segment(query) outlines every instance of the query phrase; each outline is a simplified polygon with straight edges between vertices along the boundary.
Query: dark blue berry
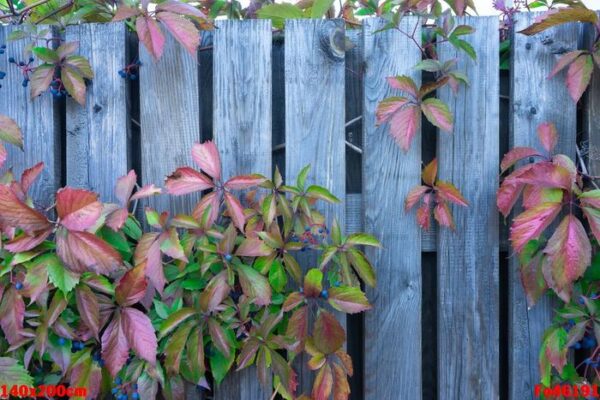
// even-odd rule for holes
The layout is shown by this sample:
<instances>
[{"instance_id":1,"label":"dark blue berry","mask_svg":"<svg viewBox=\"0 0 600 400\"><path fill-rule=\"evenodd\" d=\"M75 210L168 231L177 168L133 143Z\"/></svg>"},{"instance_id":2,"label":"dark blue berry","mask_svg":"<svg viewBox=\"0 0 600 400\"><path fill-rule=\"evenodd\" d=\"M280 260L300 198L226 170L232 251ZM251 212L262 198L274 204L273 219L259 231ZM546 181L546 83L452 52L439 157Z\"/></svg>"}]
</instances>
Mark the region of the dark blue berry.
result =
<instances>
[{"instance_id":1,"label":"dark blue berry","mask_svg":"<svg viewBox=\"0 0 600 400\"><path fill-rule=\"evenodd\" d=\"M9 63L16 63L16 59L15 61L14 57L11 57L8 59Z\"/></svg>"},{"instance_id":2,"label":"dark blue berry","mask_svg":"<svg viewBox=\"0 0 600 400\"><path fill-rule=\"evenodd\" d=\"M102 368L105 366L105 361L101 359L98 361L99 366Z\"/></svg>"},{"instance_id":3,"label":"dark blue berry","mask_svg":"<svg viewBox=\"0 0 600 400\"><path fill-rule=\"evenodd\" d=\"M138 389L138 386L135 382L132 386L133 389L136 390Z\"/></svg>"},{"instance_id":4,"label":"dark blue berry","mask_svg":"<svg viewBox=\"0 0 600 400\"><path fill-rule=\"evenodd\" d=\"M323 289L320 294L322 298L325 298L323 299L327 300L329 295L327 289Z\"/></svg>"},{"instance_id":5,"label":"dark blue berry","mask_svg":"<svg viewBox=\"0 0 600 400\"><path fill-rule=\"evenodd\" d=\"M111 392L113 393L111 394L116 394L120 391L119 390L118 388L113 388Z\"/></svg>"},{"instance_id":6,"label":"dark blue berry","mask_svg":"<svg viewBox=\"0 0 600 400\"><path fill-rule=\"evenodd\" d=\"M58 345L61 346L65 345L66 341L65 339L61 337L61 338L58 339Z\"/></svg>"},{"instance_id":7,"label":"dark blue berry","mask_svg":"<svg viewBox=\"0 0 600 400\"><path fill-rule=\"evenodd\" d=\"M583 296L580 296L578 300L579 304L583 305L585 302Z\"/></svg>"},{"instance_id":8,"label":"dark blue berry","mask_svg":"<svg viewBox=\"0 0 600 400\"><path fill-rule=\"evenodd\" d=\"M29 82L29 80L28 79L24 79L22 83L22 84L23 87L27 87Z\"/></svg>"},{"instance_id":9,"label":"dark blue berry","mask_svg":"<svg viewBox=\"0 0 600 400\"><path fill-rule=\"evenodd\" d=\"M582 343L578 342L574 344L573 347L575 349L581 349L581 344Z\"/></svg>"},{"instance_id":10,"label":"dark blue berry","mask_svg":"<svg viewBox=\"0 0 600 400\"><path fill-rule=\"evenodd\" d=\"M21 282L17 282L15 285L15 287L17 290L21 290L23 288L23 284Z\"/></svg>"},{"instance_id":11,"label":"dark blue berry","mask_svg":"<svg viewBox=\"0 0 600 400\"><path fill-rule=\"evenodd\" d=\"M117 385L121 385L122 383L122 379L120 377L116 377L118 378L115 378L115 382Z\"/></svg>"},{"instance_id":12,"label":"dark blue berry","mask_svg":"<svg viewBox=\"0 0 600 400\"><path fill-rule=\"evenodd\" d=\"M31 63L35 60L34 59L33 57L29 57L29 61L28 59L29 63Z\"/></svg>"},{"instance_id":13,"label":"dark blue berry","mask_svg":"<svg viewBox=\"0 0 600 400\"><path fill-rule=\"evenodd\" d=\"M25 66L25 62L21 61L17 64L20 66Z\"/></svg>"},{"instance_id":14,"label":"dark blue berry","mask_svg":"<svg viewBox=\"0 0 600 400\"><path fill-rule=\"evenodd\" d=\"M139 399L139 394L136 392L134 392L131 397L136 400Z\"/></svg>"},{"instance_id":15,"label":"dark blue berry","mask_svg":"<svg viewBox=\"0 0 600 400\"><path fill-rule=\"evenodd\" d=\"M5 49L8 47L4 44L0 46L0 49Z\"/></svg>"},{"instance_id":16,"label":"dark blue berry","mask_svg":"<svg viewBox=\"0 0 600 400\"><path fill-rule=\"evenodd\" d=\"M119 395L118 399L121 400L127 400L128 398L129 397L125 394L120 394L122 395Z\"/></svg>"},{"instance_id":17,"label":"dark blue berry","mask_svg":"<svg viewBox=\"0 0 600 400\"><path fill-rule=\"evenodd\" d=\"M232 259L232 255L230 254L226 254L225 257L226 261L230 262Z\"/></svg>"},{"instance_id":18,"label":"dark blue berry","mask_svg":"<svg viewBox=\"0 0 600 400\"><path fill-rule=\"evenodd\" d=\"M5 52L5 50L1 49L0 50L0 54L4 54Z\"/></svg>"},{"instance_id":19,"label":"dark blue berry","mask_svg":"<svg viewBox=\"0 0 600 400\"><path fill-rule=\"evenodd\" d=\"M335 281L333 284L334 287L338 287L342 284L338 281Z\"/></svg>"},{"instance_id":20,"label":"dark blue berry","mask_svg":"<svg viewBox=\"0 0 600 400\"><path fill-rule=\"evenodd\" d=\"M588 365L593 363L593 362L590 358L586 358L584 361L585 364Z\"/></svg>"},{"instance_id":21,"label":"dark blue berry","mask_svg":"<svg viewBox=\"0 0 600 400\"><path fill-rule=\"evenodd\" d=\"M125 78L127 78L127 72L124 70L120 70L118 73L120 77Z\"/></svg>"},{"instance_id":22,"label":"dark blue berry","mask_svg":"<svg viewBox=\"0 0 600 400\"><path fill-rule=\"evenodd\" d=\"M135 80L137 79L137 75L135 74L130 74L129 79L131 80Z\"/></svg>"}]
</instances>

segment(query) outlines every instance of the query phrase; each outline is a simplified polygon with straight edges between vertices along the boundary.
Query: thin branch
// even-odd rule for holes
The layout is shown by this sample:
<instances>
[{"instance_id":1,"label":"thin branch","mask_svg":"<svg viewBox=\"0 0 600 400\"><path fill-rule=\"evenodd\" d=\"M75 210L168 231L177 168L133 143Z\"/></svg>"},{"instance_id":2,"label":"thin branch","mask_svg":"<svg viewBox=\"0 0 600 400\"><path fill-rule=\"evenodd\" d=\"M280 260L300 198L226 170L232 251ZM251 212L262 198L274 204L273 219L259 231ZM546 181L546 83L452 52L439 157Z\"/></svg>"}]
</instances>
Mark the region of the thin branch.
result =
<instances>
[{"instance_id":1,"label":"thin branch","mask_svg":"<svg viewBox=\"0 0 600 400\"><path fill-rule=\"evenodd\" d=\"M37 22L38 24L47 19L50 18L64 10L69 8L73 6L74 4L74 0L69 0L67 3L60 7L54 10L48 14L46 15L38 21Z\"/></svg>"},{"instance_id":2,"label":"thin branch","mask_svg":"<svg viewBox=\"0 0 600 400\"><path fill-rule=\"evenodd\" d=\"M584 175L589 176L588 170L585 164L578 145L577 147L576 145L576 152L578 161L580 165L580 167ZM592 184L593 184L596 189L600 189L593 179L591 179Z\"/></svg>"},{"instance_id":3,"label":"thin branch","mask_svg":"<svg viewBox=\"0 0 600 400\"><path fill-rule=\"evenodd\" d=\"M9 18L18 17L24 15L28 12L34 8L47 3L51 0L41 0L28 6L18 11L14 10L13 14L8 14L0 16L0 20Z\"/></svg>"}]
</instances>

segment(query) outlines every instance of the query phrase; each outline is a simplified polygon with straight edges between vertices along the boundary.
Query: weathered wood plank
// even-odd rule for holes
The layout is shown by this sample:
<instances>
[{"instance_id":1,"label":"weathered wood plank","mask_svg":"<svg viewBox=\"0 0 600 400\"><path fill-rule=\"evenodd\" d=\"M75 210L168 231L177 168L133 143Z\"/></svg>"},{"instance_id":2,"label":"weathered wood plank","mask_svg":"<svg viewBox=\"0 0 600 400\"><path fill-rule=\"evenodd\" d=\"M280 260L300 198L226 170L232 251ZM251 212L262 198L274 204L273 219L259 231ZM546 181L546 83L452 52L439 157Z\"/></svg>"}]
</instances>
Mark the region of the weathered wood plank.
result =
<instances>
[{"instance_id":1,"label":"weathered wood plank","mask_svg":"<svg viewBox=\"0 0 600 400\"><path fill-rule=\"evenodd\" d=\"M139 49L141 64L140 73L141 173L143 184L154 183L161 186L164 178L179 166L188 165L192 166L191 149L194 142L200 142L199 81L196 57L192 56L167 33L163 57L155 63L145 48L140 44ZM172 213L191 212L199 198L198 194L174 197L165 195L153 197L143 203L161 211L168 211Z\"/></svg>"},{"instance_id":2,"label":"weathered wood plank","mask_svg":"<svg viewBox=\"0 0 600 400\"><path fill-rule=\"evenodd\" d=\"M66 177L68 185L89 189L99 193L103 201L115 201L114 186L117 178L126 174L130 165L129 158L129 145L130 141L128 107L129 103L127 81L118 75L118 71L128 64L126 48L127 38L127 28L123 23L112 24L87 24L68 26L66 33L66 40L80 42L78 54L88 58L92 66L95 78L88 86L85 106L81 106L72 99L67 99L66 116Z\"/></svg>"},{"instance_id":3,"label":"weathered wood plank","mask_svg":"<svg viewBox=\"0 0 600 400\"><path fill-rule=\"evenodd\" d=\"M20 70L13 64L8 64L8 58L13 57L18 61L27 62L28 55L23 55L24 42L20 41L7 43L6 39L12 31L22 29L19 27L1 26L0 31L0 44L6 44L7 48L4 55L0 56L0 70L7 73L6 77L0 82L0 113L14 119L21 128L24 138L24 152L12 145L5 145L8 153L8 157L3 170L12 168L16 178L26 169L41 161L45 164L44 170L30 191L36 205L45 208L53 204L55 191L62 184L61 175L61 138L60 119L58 111L58 103L54 102L51 94L45 93L38 98L31 100L29 88L22 87L23 76Z\"/></svg>"},{"instance_id":4,"label":"weathered wood plank","mask_svg":"<svg viewBox=\"0 0 600 400\"><path fill-rule=\"evenodd\" d=\"M308 164L312 166L308 181L326 187L341 200L342 204L329 205L322 204L320 210L328 221L337 218L341 226L345 226L344 210L345 188L345 127L344 78L345 68L344 51L336 46L343 44L344 29L342 20L287 20L285 32L285 50L286 168L286 182L295 182L295 178L302 168ZM301 357L296 367L299 371L299 393L310 393L313 374L308 369L305 357ZM309 267L315 266L316 258L302 258L301 266ZM345 325L345 319L341 322Z\"/></svg>"},{"instance_id":5,"label":"weathered wood plank","mask_svg":"<svg viewBox=\"0 0 600 400\"><path fill-rule=\"evenodd\" d=\"M600 76L598 76L598 67L595 67L595 71L592 76L592 80L585 99L583 114L583 128L587 141L587 146L584 146L583 152L587 157L590 175L600 176L600 87ZM582 42L580 48L588 50L594 44L597 34L596 30L591 24L584 24L582 28Z\"/></svg>"},{"instance_id":6,"label":"weathered wood plank","mask_svg":"<svg viewBox=\"0 0 600 400\"><path fill-rule=\"evenodd\" d=\"M516 33L512 37L511 96L510 147L529 146L540 148L536 133L536 129L539 124L546 121L555 123L561 136L556 151L575 157L576 107L570 98L564 83L563 73L552 79L546 79L559 57L561 52L576 49L578 30L576 25L567 25L530 37ZM509 278L509 394L511 400L534 399L533 388L539 381L538 355L544 330L551 324L553 303L547 297L543 298L529 311L518 271L518 260L513 256L510 261ZM533 23L537 13L524 13L517 15L515 32L523 29Z\"/></svg>"},{"instance_id":7,"label":"weathered wood plank","mask_svg":"<svg viewBox=\"0 0 600 400\"><path fill-rule=\"evenodd\" d=\"M398 93L389 87L385 78L389 76L409 75L420 85L421 74L411 68L421 60L420 52L406 37L396 30L374 33L385 25L385 21L377 19L368 19L364 21L363 31L365 66L363 112L363 172L364 230L375 235L382 243L383 249L366 249L367 255L376 267L378 286L366 292L374 307L365 316L365 399L421 399L421 247L420 232L413 214L406 214L403 209L403 201L410 189L420 183L421 161L421 143L420 132L416 136L409 151L405 154L389 135L387 125L376 127L375 112L378 103L384 98ZM416 36L420 37L420 22L415 17L406 17L401 20L400 29L411 32L416 25Z\"/></svg>"},{"instance_id":8,"label":"weathered wood plank","mask_svg":"<svg viewBox=\"0 0 600 400\"><path fill-rule=\"evenodd\" d=\"M497 17L460 17L456 23L473 26L477 34L466 37L479 56L475 63L463 52L459 52L448 43L441 44L439 48L440 60L458 59L458 69L465 72L470 82L469 87L461 87L456 97L448 87L439 91L440 98L449 106L455 117L454 132L450 135L441 133L438 139L439 178L454 183L470 203L469 208L452 206L457 230L438 229L438 354L439 398L474 399L499 399L499 226L495 198L498 182L499 146L499 25Z\"/></svg>"},{"instance_id":9,"label":"weathered wood plank","mask_svg":"<svg viewBox=\"0 0 600 400\"><path fill-rule=\"evenodd\" d=\"M258 173L271 176L271 153L272 113L271 24L270 20L249 20L247 21L218 21L214 36L213 70L214 74L213 99L214 108L213 115L214 139L220 148L224 178L239 174ZM271 390L260 386L255 368L251 367L238 372L234 372L219 386L215 388L215 399L257 400L270 398Z\"/></svg>"}]
</instances>

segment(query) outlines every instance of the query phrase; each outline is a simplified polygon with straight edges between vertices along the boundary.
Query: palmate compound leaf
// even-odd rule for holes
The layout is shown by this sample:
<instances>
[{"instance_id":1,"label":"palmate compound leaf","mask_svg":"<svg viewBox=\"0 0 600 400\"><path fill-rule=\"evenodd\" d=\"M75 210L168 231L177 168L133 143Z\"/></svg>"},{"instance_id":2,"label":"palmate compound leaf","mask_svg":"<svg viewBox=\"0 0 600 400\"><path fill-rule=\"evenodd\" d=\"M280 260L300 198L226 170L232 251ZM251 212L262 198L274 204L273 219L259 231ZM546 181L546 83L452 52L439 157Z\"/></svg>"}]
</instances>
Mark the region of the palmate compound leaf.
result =
<instances>
[{"instance_id":1,"label":"palmate compound leaf","mask_svg":"<svg viewBox=\"0 0 600 400\"><path fill-rule=\"evenodd\" d=\"M524 247L530 240L538 238L542 233L554 220L559 213L562 207L561 203L552 203L551 202L541 204L525 211L514 218L513 223L510 229L510 239L513 247L517 253L520 253Z\"/></svg>"},{"instance_id":2,"label":"palmate compound leaf","mask_svg":"<svg viewBox=\"0 0 600 400\"><path fill-rule=\"evenodd\" d=\"M200 44L200 32L192 22L180 15L167 11L161 11L156 14L156 18L165 25L167 29L180 44L195 58L197 54L197 50Z\"/></svg>"}]
</instances>

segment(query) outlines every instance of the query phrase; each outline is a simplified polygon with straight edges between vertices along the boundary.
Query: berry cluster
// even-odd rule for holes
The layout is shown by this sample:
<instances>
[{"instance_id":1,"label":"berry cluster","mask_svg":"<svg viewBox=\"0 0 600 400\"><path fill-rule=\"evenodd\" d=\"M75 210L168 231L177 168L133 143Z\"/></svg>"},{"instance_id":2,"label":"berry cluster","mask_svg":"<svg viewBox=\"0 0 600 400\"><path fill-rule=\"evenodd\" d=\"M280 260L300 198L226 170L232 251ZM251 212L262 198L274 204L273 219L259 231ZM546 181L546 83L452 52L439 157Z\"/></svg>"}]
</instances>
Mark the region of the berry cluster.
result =
<instances>
[{"instance_id":1,"label":"berry cluster","mask_svg":"<svg viewBox=\"0 0 600 400\"><path fill-rule=\"evenodd\" d=\"M121 378L117 377L114 381L115 385L112 390L112 394L116 397L117 400L129 400L128 391L131 393L131 399L136 400L140 398L137 390L139 385L135 384L129 385L123 383Z\"/></svg>"},{"instance_id":2,"label":"berry cluster","mask_svg":"<svg viewBox=\"0 0 600 400\"><path fill-rule=\"evenodd\" d=\"M64 86L61 79L59 78L55 78L52 82L50 86L50 92L55 99L61 99L59 98L65 97L69 95Z\"/></svg>"},{"instance_id":3,"label":"berry cluster","mask_svg":"<svg viewBox=\"0 0 600 400\"><path fill-rule=\"evenodd\" d=\"M136 60L136 61L126 66L118 72L120 76L124 79L135 80L138 78L139 72L139 67L143 64L138 60Z\"/></svg>"},{"instance_id":4,"label":"berry cluster","mask_svg":"<svg viewBox=\"0 0 600 400\"><path fill-rule=\"evenodd\" d=\"M85 344L81 341L73 341L72 344L71 351L72 353L76 353L76 352L84 349L85 348Z\"/></svg>"},{"instance_id":5,"label":"berry cluster","mask_svg":"<svg viewBox=\"0 0 600 400\"><path fill-rule=\"evenodd\" d=\"M5 53L6 49L6 45L2 44L4 45L0 45L0 55ZM0 80L3 80L5 78L6 74L6 72L2 71L0 71ZM0 89L2 86L3 85L0 85Z\"/></svg>"},{"instance_id":6,"label":"berry cluster","mask_svg":"<svg viewBox=\"0 0 600 400\"><path fill-rule=\"evenodd\" d=\"M30 79L30 75L35 68L36 67L32 66L34 59L33 57L29 57L28 62L22 61L17 62L14 57L10 57L8 61L13 64L20 69L23 76L22 86L27 87L29 83Z\"/></svg>"},{"instance_id":7,"label":"berry cluster","mask_svg":"<svg viewBox=\"0 0 600 400\"><path fill-rule=\"evenodd\" d=\"M305 230L299 237L294 233L292 233L291 238L292 241L301 241L304 245L300 251L304 251L308 248L319 245L321 243L322 243L325 237L329 232L327 228L322 224L313 224L309 226L305 226Z\"/></svg>"},{"instance_id":8,"label":"berry cluster","mask_svg":"<svg viewBox=\"0 0 600 400\"><path fill-rule=\"evenodd\" d=\"M23 283L21 282L16 282L15 285L15 289L17 290L21 290L23 287Z\"/></svg>"},{"instance_id":9,"label":"berry cluster","mask_svg":"<svg viewBox=\"0 0 600 400\"><path fill-rule=\"evenodd\" d=\"M0 55L4 54L6 50L7 46L4 44L2 45L0 45Z\"/></svg>"}]
</instances>

